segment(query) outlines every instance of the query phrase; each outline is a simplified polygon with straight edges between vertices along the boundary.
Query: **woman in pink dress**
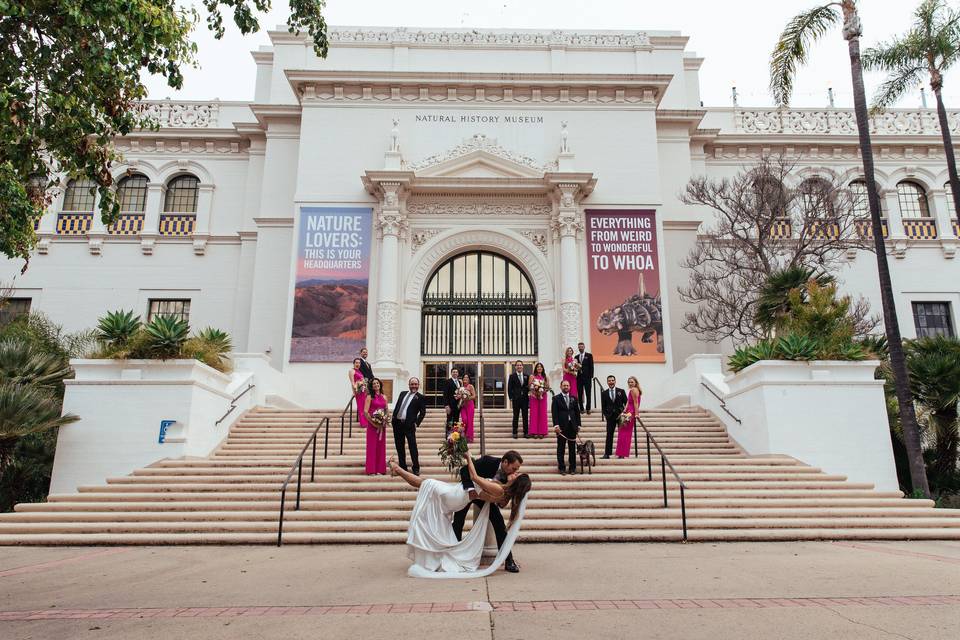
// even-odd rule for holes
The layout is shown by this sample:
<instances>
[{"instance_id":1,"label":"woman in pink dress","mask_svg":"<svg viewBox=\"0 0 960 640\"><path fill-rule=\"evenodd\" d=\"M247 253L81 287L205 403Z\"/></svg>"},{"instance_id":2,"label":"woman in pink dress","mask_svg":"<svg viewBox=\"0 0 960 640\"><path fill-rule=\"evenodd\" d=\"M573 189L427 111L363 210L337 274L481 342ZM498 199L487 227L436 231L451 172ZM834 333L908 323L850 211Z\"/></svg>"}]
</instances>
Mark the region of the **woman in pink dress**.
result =
<instances>
[{"instance_id":1,"label":"woman in pink dress","mask_svg":"<svg viewBox=\"0 0 960 640\"><path fill-rule=\"evenodd\" d=\"M539 361L534 367L533 372L529 379L529 433L532 438L543 439L548 433L548 393L549 385L546 377L544 365ZM538 385L542 385L542 390L538 391Z\"/></svg>"},{"instance_id":2,"label":"woman in pink dress","mask_svg":"<svg viewBox=\"0 0 960 640\"><path fill-rule=\"evenodd\" d=\"M639 410L642 393L638 381L633 375L628 378L628 388L627 392L628 400L627 406L625 412L630 414L631 418L625 422L619 425L617 439L615 454L618 458L625 458L629 457L632 438L636 427L636 421Z\"/></svg>"},{"instance_id":3,"label":"woman in pink dress","mask_svg":"<svg viewBox=\"0 0 960 640\"><path fill-rule=\"evenodd\" d=\"M352 369L348 373L348 378L350 382L352 391L356 401L356 416L362 427L366 425L363 419L363 414L366 398L366 391L357 391L357 383L365 378L360 370L361 361L360 358L354 358Z\"/></svg>"},{"instance_id":4,"label":"woman in pink dress","mask_svg":"<svg viewBox=\"0 0 960 640\"><path fill-rule=\"evenodd\" d=\"M469 374L465 373L461 377L463 388L467 390L470 394L469 398L464 401L461 407L460 418L464 424L467 441L471 444L474 440L474 418L477 395Z\"/></svg>"},{"instance_id":5,"label":"woman in pink dress","mask_svg":"<svg viewBox=\"0 0 960 640\"><path fill-rule=\"evenodd\" d=\"M386 474L386 416L379 425L373 415L379 410L383 410L385 417L387 404L386 399L382 392L382 382L375 377L371 384L370 392L366 397L363 415L363 422L366 432L366 457L365 474L370 475Z\"/></svg>"},{"instance_id":6,"label":"woman in pink dress","mask_svg":"<svg viewBox=\"0 0 960 640\"><path fill-rule=\"evenodd\" d=\"M565 358L563 366L563 381L568 381L570 384L570 396L575 399L578 398L577 379L577 371L575 368L578 364L574 357L574 348L568 347L565 353Z\"/></svg>"}]
</instances>

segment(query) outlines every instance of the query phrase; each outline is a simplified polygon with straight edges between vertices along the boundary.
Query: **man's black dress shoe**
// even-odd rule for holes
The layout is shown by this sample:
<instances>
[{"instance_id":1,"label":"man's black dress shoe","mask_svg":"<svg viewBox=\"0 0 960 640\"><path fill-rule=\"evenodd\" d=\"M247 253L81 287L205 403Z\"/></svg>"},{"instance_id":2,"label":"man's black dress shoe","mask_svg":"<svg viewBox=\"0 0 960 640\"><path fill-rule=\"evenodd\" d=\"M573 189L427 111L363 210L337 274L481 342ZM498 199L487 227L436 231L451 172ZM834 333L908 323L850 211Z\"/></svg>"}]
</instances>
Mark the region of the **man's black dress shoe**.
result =
<instances>
[{"instance_id":1,"label":"man's black dress shoe","mask_svg":"<svg viewBox=\"0 0 960 640\"><path fill-rule=\"evenodd\" d=\"M515 562L511 559L507 560L504 567L507 572L515 573L519 573L519 568Z\"/></svg>"},{"instance_id":2,"label":"man's black dress shoe","mask_svg":"<svg viewBox=\"0 0 960 640\"><path fill-rule=\"evenodd\" d=\"M512 435L513 439L517 439L518 438L518 434L517 433L513 433Z\"/></svg>"},{"instance_id":3,"label":"man's black dress shoe","mask_svg":"<svg viewBox=\"0 0 960 640\"><path fill-rule=\"evenodd\" d=\"M603 454L602 459L609 459L610 457L610 455L604 455Z\"/></svg>"}]
</instances>

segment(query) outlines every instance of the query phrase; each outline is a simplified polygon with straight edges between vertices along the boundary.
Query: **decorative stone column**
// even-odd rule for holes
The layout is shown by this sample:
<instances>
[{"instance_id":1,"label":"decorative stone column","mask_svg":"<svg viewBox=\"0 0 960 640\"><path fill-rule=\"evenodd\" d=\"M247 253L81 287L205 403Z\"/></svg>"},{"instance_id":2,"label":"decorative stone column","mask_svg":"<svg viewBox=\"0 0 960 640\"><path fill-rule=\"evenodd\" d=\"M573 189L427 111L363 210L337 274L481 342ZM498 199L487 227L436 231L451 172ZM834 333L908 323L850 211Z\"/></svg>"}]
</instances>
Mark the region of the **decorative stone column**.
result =
<instances>
[{"instance_id":1,"label":"decorative stone column","mask_svg":"<svg viewBox=\"0 0 960 640\"><path fill-rule=\"evenodd\" d=\"M557 213L552 225L560 238L560 270L559 299L561 351L568 346L575 346L581 338L581 308L579 292L580 278L580 263L577 250L577 232L583 229L583 222L577 199L581 186L576 183L559 183L556 188L557 198Z\"/></svg>"},{"instance_id":2,"label":"decorative stone column","mask_svg":"<svg viewBox=\"0 0 960 640\"><path fill-rule=\"evenodd\" d=\"M888 240L893 243L893 255L897 258L904 258L906 251L906 236L903 225L900 209L898 193L895 187L890 189L881 190L880 196L882 203L882 216L886 218L888 229Z\"/></svg>"},{"instance_id":3,"label":"decorative stone column","mask_svg":"<svg viewBox=\"0 0 960 640\"><path fill-rule=\"evenodd\" d=\"M144 221L140 236L141 240L141 250L144 255L152 255L159 232L159 221L162 205L164 184L161 182L150 182L147 186L147 195L145 209Z\"/></svg>"},{"instance_id":4,"label":"decorative stone column","mask_svg":"<svg viewBox=\"0 0 960 640\"><path fill-rule=\"evenodd\" d=\"M399 260L399 236L407 226L407 221L402 209L403 186L401 182L380 182L383 195L377 222L381 233L380 257L378 287L377 316L376 367L389 369L397 367L397 345L399 330L399 294L398 290Z\"/></svg>"}]
</instances>

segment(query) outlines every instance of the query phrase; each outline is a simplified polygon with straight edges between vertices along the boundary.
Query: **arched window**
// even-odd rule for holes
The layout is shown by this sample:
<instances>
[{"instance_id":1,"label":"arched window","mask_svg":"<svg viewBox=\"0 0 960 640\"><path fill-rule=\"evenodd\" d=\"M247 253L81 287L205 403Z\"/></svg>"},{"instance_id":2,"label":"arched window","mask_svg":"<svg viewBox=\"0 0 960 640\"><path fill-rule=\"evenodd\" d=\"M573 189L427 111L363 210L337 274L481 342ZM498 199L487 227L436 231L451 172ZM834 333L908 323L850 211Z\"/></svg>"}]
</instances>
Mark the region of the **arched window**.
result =
<instances>
[{"instance_id":1,"label":"arched window","mask_svg":"<svg viewBox=\"0 0 960 640\"><path fill-rule=\"evenodd\" d=\"M438 267L429 279L423 299L421 349L422 355L531 356L537 354L537 309L534 291L527 276L515 263L495 253L480 251L471 251L451 258Z\"/></svg>"},{"instance_id":2,"label":"arched window","mask_svg":"<svg viewBox=\"0 0 960 640\"><path fill-rule=\"evenodd\" d=\"M868 191L866 181L862 179L853 180L849 185L849 189L851 194L852 205L854 214L859 217L868 218L870 215L868 197ZM882 208L882 200L880 200L881 210L881 216L883 215Z\"/></svg>"},{"instance_id":3,"label":"arched window","mask_svg":"<svg viewBox=\"0 0 960 640\"><path fill-rule=\"evenodd\" d=\"M63 204L62 211L74 213L92 213L95 205L96 184L92 180L85 178L69 180L65 193Z\"/></svg>"},{"instance_id":4,"label":"arched window","mask_svg":"<svg viewBox=\"0 0 960 640\"><path fill-rule=\"evenodd\" d=\"M820 176L812 176L801 183L799 189L803 217L817 217L832 218L835 213L835 204L836 196L832 183Z\"/></svg>"},{"instance_id":5,"label":"arched window","mask_svg":"<svg viewBox=\"0 0 960 640\"><path fill-rule=\"evenodd\" d=\"M192 175L181 175L171 180L167 185L163 211L167 213L183 214L188 213L196 213L199 179Z\"/></svg>"},{"instance_id":6,"label":"arched window","mask_svg":"<svg viewBox=\"0 0 960 640\"><path fill-rule=\"evenodd\" d=\"M778 179L768 175L761 175L754 180L753 184L757 207L768 215L774 217L782 217L786 215L786 201L783 185Z\"/></svg>"},{"instance_id":7,"label":"arched window","mask_svg":"<svg viewBox=\"0 0 960 640\"><path fill-rule=\"evenodd\" d=\"M926 194L922 186L912 181L902 181L897 184L897 189L900 209L902 218L925 218L930 217L930 213Z\"/></svg>"},{"instance_id":8,"label":"arched window","mask_svg":"<svg viewBox=\"0 0 960 640\"><path fill-rule=\"evenodd\" d=\"M140 213L144 212L146 208L147 188L148 181L147 177L141 174L136 174L122 179L118 182L117 194L121 213Z\"/></svg>"}]
</instances>

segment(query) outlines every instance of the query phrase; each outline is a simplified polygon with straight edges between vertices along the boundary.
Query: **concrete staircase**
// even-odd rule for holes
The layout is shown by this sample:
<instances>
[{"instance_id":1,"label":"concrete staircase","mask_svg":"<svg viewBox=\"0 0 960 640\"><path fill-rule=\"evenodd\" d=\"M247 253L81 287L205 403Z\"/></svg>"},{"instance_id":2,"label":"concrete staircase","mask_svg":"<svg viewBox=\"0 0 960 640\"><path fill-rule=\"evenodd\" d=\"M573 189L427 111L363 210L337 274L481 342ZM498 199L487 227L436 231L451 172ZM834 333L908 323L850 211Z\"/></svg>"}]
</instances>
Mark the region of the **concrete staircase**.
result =
<instances>
[{"instance_id":1,"label":"concrete staircase","mask_svg":"<svg viewBox=\"0 0 960 640\"><path fill-rule=\"evenodd\" d=\"M15 513L0 514L0 544L275 544L280 486L301 447L322 417L331 416L329 458L323 459L323 431L320 435L315 482L304 482L300 511L294 511L295 483L287 494L284 543L402 543L415 492L399 479L363 475L364 435L358 427L345 442L343 455L339 455L339 413L258 408L241 417L221 446L207 459L162 460L125 477L110 478L104 486L81 487L78 494L50 496L47 503L17 505ZM729 438L722 424L702 409L645 410L641 416L687 485L689 540L960 539L960 510L933 509L931 501L902 499L902 493L875 491L870 484L854 483L784 456L747 456ZM508 411L486 410L487 452L498 455L511 447L521 452L534 484L521 537L525 542L618 541L676 541L681 539L679 487L668 470L669 509L663 507L659 461L654 449L652 481L647 479L647 463L642 434L639 459L599 460L591 475L562 476L556 471L555 440L512 439ZM424 476L449 479L436 454L443 432L439 410L432 410L418 434ZM584 437L593 440L602 454L604 434L597 412L586 418ZM304 478L309 480L309 450Z\"/></svg>"}]
</instances>

